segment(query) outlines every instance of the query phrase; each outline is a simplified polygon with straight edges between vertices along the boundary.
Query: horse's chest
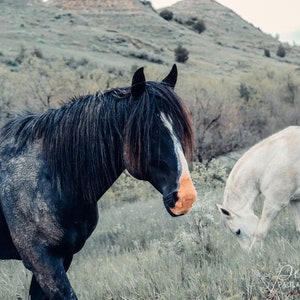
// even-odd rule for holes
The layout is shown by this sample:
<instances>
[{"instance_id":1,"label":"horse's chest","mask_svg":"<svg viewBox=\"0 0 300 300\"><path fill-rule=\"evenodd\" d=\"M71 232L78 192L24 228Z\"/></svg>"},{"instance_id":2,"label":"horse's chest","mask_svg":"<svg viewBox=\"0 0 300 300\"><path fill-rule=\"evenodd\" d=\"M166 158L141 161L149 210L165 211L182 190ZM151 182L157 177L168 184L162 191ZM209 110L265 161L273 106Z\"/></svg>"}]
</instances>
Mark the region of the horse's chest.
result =
<instances>
[{"instance_id":1,"label":"horse's chest","mask_svg":"<svg viewBox=\"0 0 300 300\"><path fill-rule=\"evenodd\" d=\"M68 212L64 217L61 226L64 232L64 236L62 242L63 246L68 248L72 253L78 252L83 246L88 237L89 237L95 228L97 224L98 220L98 214L97 205L93 205L88 207L75 207L72 209L72 213Z\"/></svg>"}]
</instances>

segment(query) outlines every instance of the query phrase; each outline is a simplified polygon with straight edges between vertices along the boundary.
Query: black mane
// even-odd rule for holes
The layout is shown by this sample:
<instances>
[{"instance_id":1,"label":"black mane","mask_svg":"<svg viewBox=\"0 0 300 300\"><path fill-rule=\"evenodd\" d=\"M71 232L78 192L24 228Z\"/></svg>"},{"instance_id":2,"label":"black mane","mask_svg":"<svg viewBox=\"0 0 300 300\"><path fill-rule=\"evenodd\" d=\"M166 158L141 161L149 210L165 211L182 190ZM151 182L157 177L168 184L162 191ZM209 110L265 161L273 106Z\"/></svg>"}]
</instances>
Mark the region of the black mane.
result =
<instances>
[{"instance_id":1,"label":"black mane","mask_svg":"<svg viewBox=\"0 0 300 300\"><path fill-rule=\"evenodd\" d=\"M12 148L18 153L26 150L35 141L40 142L42 146L42 152L47 163L68 195L72 197L82 197L90 201L96 201L113 182L126 166L130 165L141 170L146 166L150 156L149 149L151 142L151 133L154 124L161 124L161 113L167 115L171 121L175 133L181 142L186 154L190 156L193 150L193 138L191 124L187 111L181 100L167 84L155 82L146 82L145 92L137 99L133 99L129 87L113 89L105 92L76 98L56 109L51 109L39 115L29 112L13 119L1 129L1 140L13 138L14 144ZM76 190L80 194L73 194Z\"/></svg>"}]
</instances>

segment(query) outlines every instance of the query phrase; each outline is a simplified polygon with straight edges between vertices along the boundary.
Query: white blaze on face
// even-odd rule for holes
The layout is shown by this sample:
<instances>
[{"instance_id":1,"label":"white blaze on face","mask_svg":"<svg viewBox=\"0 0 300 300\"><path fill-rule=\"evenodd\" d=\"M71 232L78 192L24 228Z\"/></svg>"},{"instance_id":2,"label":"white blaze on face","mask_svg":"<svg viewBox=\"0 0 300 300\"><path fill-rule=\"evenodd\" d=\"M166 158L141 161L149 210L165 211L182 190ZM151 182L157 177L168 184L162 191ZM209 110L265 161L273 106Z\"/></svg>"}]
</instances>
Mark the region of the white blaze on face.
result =
<instances>
[{"instance_id":1,"label":"white blaze on face","mask_svg":"<svg viewBox=\"0 0 300 300\"><path fill-rule=\"evenodd\" d=\"M175 152L177 156L178 165L178 169L182 171L178 178L178 191L177 189L178 200L175 205L175 207L170 209L175 215L181 215L187 213L191 208L197 196L197 193L191 179L187 161L186 161L181 144L176 136L173 131L172 125L165 114L161 113L161 117L164 124L169 131L173 140L173 143L175 148Z\"/></svg>"}]
</instances>

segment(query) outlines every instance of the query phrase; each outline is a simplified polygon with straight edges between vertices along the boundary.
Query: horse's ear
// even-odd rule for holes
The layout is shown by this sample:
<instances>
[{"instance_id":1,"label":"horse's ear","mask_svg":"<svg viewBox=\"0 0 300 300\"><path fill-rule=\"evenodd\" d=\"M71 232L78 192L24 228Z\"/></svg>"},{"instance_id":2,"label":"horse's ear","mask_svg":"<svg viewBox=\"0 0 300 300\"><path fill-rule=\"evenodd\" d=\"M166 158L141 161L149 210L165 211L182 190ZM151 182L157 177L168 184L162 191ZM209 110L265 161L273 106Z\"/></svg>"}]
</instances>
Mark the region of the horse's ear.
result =
<instances>
[{"instance_id":1,"label":"horse's ear","mask_svg":"<svg viewBox=\"0 0 300 300\"><path fill-rule=\"evenodd\" d=\"M224 208L222 205L218 204L217 204L217 206L219 210L222 214L222 215L228 219L230 219L234 217L239 217L241 216L237 213L231 210L232 209Z\"/></svg>"},{"instance_id":2,"label":"horse's ear","mask_svg":"<svg viewBox=\"0 0 300 300\"><path fill-rule=\"evenodd\" d=\"M133 98L137 98L143 94L145 90L146 83L145 82L144 68L142 67L141 66L134 74L132 80L131 90L131 94Z\"/></svg>"},{"instance_id":3,"label":"horse's ear","mask_svg":"<svg viewBox=\"0 0 300 300\"><path fill-rule=\"evenodd\" d=\"M175 87L177 80L178 73L176 64L174 64L170 72L162 82L166 83L172 87L172 88L176 88Z\"/></svg>"},{"instance_id":4,"label":"horse's ear","mask_svg":"<svg viewBox=\"0 0 300 300\"><path fill-rule=\"evenodd\" d=\"M226 209L222 206L218 204L217 203L217 207L222 214L223 215L227 218L231 218L235 215L238 215L236 214L230 210L228 209Z\"/></svg>"}]
</instances>

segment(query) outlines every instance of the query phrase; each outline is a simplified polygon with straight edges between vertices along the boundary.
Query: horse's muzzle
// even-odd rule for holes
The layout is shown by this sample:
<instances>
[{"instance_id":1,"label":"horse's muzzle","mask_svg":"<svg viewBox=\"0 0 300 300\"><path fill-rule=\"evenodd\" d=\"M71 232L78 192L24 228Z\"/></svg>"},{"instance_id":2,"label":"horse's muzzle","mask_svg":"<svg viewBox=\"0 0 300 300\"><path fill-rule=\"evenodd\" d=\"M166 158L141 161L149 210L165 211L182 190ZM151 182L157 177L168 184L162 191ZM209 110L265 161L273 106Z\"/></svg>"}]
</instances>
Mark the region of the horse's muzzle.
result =
<instances>
[{"instance_id":1,"label":"horse's muzzle","mask_svg":"<svg viewBox=\"0 0 300 300\"><path fill-rule=\"evenodd\" d=\"M180 180L180 185L179 190L170 194L169 194L163 198L166 209L170 215L174 217L183 215L190 211L197 197L197 193L193 184L192 183L191 178L188 176L183 176Z\"/></svg>"}]
</instances>

